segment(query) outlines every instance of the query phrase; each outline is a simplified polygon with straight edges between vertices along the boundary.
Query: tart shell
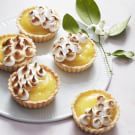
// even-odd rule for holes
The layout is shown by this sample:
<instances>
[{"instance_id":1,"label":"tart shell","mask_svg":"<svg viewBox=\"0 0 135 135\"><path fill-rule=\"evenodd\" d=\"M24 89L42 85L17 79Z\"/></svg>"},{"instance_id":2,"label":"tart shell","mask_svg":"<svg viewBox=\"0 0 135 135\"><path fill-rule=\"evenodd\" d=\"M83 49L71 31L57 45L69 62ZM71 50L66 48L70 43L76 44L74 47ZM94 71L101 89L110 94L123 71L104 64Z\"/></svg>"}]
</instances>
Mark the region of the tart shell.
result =
<instances>
[{"instance_id":1,"label":"tart shell","mask_svg":"<svg viewBox=\"0 0 135 135\"><path fill-rule=\"evenodd\" d=\"M55 60L56 65L61 69L66 72L75 72L73 73L77 72L81 72L87 70L93 63L95 59L94 57L92 60L91 58L91 61L87 64L80 66L74 66L74 67L66 65L62 63L56 62Z\"/></svg>"},{"instance_id":2,"label":"tart shell","mask_svg":"<svg viewBox=\"0 0 135 135\"><path fill-rule=\"evenodd\" d=\"M31 101L29 100L25 101L21 100L18 96L17 97L13 91L11 83L11 79L13 75L14 77L15 71L10 77L8 83L8 88L14 100L22 106L26 108L32 109L36 109L41 108L46 106L53 101L58 91L58 90L60 83L59 78L56 73L55 74L52 70L45 66L41 65L42 66L43 66L45 70L49 72L55 77L57 84L57 86L54 92L49 98L45 100L39 101L35 102L37 101Z\"/></svg>"},{"instance_id":3,"label":"tart shell","mask_svg":"<svg viewBox=\"0 0 135 135\"><path fill-rule=\"evenodd\" d=\"M16 71L19 67L23 66L31 62L34 57L35 57L36 53L35 54L32 58L28 58L24 61L22 63L16 64L15 65L10 67L6 66L2 63L0 61L0 69L8 72L12 72ZM0 38L4 38L8 37L17 36L18 35L27 39L28 39L30 38L22 34L9 34L7 35L0 36ZM32 46L33 48L37 48L36 47L32 41L31 47Z\"/></svg>"},{"instance_id":4,"label":"tart shell","mask_svg":"<svg viewBox=\"0 0 135 135\"><path fill-rule=\"evenodd\" d=\"M117 107L116 105L116 110L117 112L113 121L110 125L111 126L105 127L103 127L99 129L95 129L91 127L87 127L80 124L79 120L76 114L76 112L74 108L74 106L77 100L81 95L81 94L86 93L84 92L82 93L80 93L76 98L74 102L74 104L73 102L71 109L72 107L73 118L76 124L82 131L92 134L101 134L109 131L115 126L117 121L118 121L120 115L120 111L119 106L117 102L116 103ZM112 96L112 95L106 92L111 98L112 99L115 101L116 101ZM95 92L93 91L98 92L102 90L92 90L93 92ZM104 91L103 89L102 91Z\"/></svg>"},{"instance_id":5,"label":"tart shell","mask_svg":"<svg viewBox=\"0 0 135 135\"><path fill-rule=\"evenodd\" d=\"M40 35L29 33L21 26L20 21L22 18L22 16L26 10L28 10L32 8L34 8L36 7L33 7L29 8L28 8L22 12L18 18L16 24L17 22L17 26L20 32L21 33L31 38L34 42L39 43L47 42L48 41L54 38L57 32L58 31L54 32L51 32L47 34L43 35ZM59 21L59 25L60 27L60 23Z\"/></svg>"}]
</instances>

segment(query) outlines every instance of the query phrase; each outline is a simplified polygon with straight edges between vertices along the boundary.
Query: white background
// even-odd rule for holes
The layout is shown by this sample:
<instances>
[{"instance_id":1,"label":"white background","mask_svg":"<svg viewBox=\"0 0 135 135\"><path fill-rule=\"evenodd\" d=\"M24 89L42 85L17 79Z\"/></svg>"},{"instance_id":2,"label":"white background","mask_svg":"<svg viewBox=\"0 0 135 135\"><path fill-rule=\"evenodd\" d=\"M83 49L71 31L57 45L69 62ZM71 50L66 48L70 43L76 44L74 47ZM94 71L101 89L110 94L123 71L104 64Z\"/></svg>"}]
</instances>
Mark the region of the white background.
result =
<instances>
[{"instance_id":1,"label":"white background","mask_svg":"<svg viewBox=\"0 0 135 135\"><path fill-rule=\"evenodd\" d=\"M135 61L120 60L113 58L113 78L109 90L117 99L121 107L121 116L119 121L116 127L106 135L135 135L135 78L134 80L135 74ZM109 26L125 18L130 15L132 15L132 18L129 24L127 31L120 36L112 39L107 40L105 44L106 51L113 51L117 49L122 49L131 50L135 51L135 8L134 9L135 1L133 0L99 0L97 1L100 6L102 13L102 18L106 20ZM6 119L7 118L0 117L0 134L5 135L10 135L8 134L17 135L58 135L62 134L67 135L83 135L84 133L78 129L71 118L62 121L46 124L27 124L21 123ZM54 8L59 12L61 16L68 12L78 18L75 9L75 0L0 0L0 19L1 21L7 18L16 16L24 9L30 6L37 5L46 5L50 7Z\"/></svg>"}]
</instances>

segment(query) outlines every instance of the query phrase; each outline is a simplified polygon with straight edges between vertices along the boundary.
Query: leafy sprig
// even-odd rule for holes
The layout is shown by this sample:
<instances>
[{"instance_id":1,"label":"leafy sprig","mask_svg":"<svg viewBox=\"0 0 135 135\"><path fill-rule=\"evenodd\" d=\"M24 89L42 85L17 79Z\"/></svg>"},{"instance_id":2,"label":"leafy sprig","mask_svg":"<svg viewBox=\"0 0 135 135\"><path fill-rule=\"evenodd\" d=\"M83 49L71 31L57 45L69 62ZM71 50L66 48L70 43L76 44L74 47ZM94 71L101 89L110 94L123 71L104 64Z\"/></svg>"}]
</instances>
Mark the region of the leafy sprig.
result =
<instances>
[{"instance_id":1,"label":"leafy sprig","mask_svg":"<svg viewBox=\"0 0 135 135\"><path fill-rule=\"evenodd\" d=\"M131 51L119 50L117 50L111 53L107 53L108 56L114 56L120 58L124 58L133 59L135 56L135 52Z\"/></svg>"},{"instance_id":2,"label":"leafy sprig","mask_svg":"<svg viewBox=\"0 0 135 135\"><path fill-rule=\"evenodd\" d=\"M126 30L124 29L126 29L131 17L132 16L129 17L125 20L121 22L118 24L113 25L110 29L108 34L110 35L108 36L112 36L110 37L115 36L116 36L120 34Z\"/></svg>"},{"instance_id":3,"label":"leafy sprig","mask_svg":"<svg viewBox=\"0 0 135 135\"><path fill-rule=\"evenodd\" d=\"M76 10L78 14L78 15L82 20L82 21L88 25L93 24L98 24L100 20L101 16L100 11L95 1L93 0L85 0L85 3L84 0L76 0Z\"/></svg>"},{"instance_id":4,"label":"leafy sprig","mask_svg":"<svg viewBox=\"0 0 135 135\"><path fill-rule=\"evenodd\" d=\"M67 31L71 33L75 33L75 34L79 32L80 30L80 28L78 24L74 18L69 14L65 14L63 18L63 28Z\"/></svg>"},{"instance_id":5,"label":"leafy sprig","mask_svg":"<svg viewBox=\"0 0 135 135\"><path fill-rule=\"evenodd\" d=\"M98 41L94 41L100 45L105 57L105 59L108 65L110 72L112 73L110 66L108 61L107 54L103 46L103 44L101 41L101 36L104 37L111 37L119 35L126 30L127 27L131 17L129 17L125 20L119 23L114 25L109 29L107 30L105 27L105 21L101 20L101 14L98 6L95 1L96 0L85 0L85 3L84 0L76 0L76 9L77 13L80 18L85 24L87 28L87 31L83 29L81 29L78 23L71 15L67 14L64 16L63 21L63 28L67 31L72 33L76 33L81 32L88 33L89 29L90 30L94 31L94 35L98 37ZM115 52L109 54L118 57L126 57L130 59L133 57L134 53L131 51L118 50Z\"/></svg>"}]
</instances>

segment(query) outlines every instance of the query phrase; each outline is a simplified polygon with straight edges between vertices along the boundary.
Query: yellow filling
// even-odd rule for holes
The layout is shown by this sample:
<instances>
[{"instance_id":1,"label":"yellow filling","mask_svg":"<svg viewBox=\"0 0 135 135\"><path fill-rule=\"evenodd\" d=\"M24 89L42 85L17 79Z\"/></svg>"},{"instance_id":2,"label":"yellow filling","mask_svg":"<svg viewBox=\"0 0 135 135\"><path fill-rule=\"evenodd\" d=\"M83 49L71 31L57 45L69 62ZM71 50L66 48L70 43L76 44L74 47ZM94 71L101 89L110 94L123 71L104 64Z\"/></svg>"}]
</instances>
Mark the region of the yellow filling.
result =
<instances>
[{"instance_id":1,"label":"yellow filling","mask_svg":"<svg viewBox=\"0 0 135 135\"><path fill-rule=\"evenodd\" d=\"M20 24L24 30L31 34L41 35L45 35L49 33L49 30L45 30L44 28L40 26L36 26L31 23L29 13L35 8L32 8L25 10L22 15L20 20Z\"/></svg>"},{"instance_id":2,"label":"yellow filling","mask_svg":"<svg viewBox=\"0 0 135 135\"><path fill-rule=\"evenodd\" d=\"M66 60L63 62L62 63L69 66L79 66L87 64L95 57L95 48L93 44L90 40L88 40L84 43L82 43L80 44L81 48L81 53L76 56L75 60L71 61L66 61Z\"/></svg>"},{"instance_id":3,"label":"yellow filling","mask_svg":"<svg viewBox=\"0 0 135 135\"><path fill-rule=\"evenodd\" d=\"M110 95L109 95L103 91L96 91L98 92L93 91L90 91L86 92L80 95L75 104L74 107L76 114L78 117L83 114L84 114L86 109L89 108L90 108L94 107L97 103L97 98L100 94L101 95L105 97L105 100L111 99ZM116 107L113 111L112 115L112 119L114 119L116 112Z\"/></svg>"},{"instance_id":4,"label":"yellow filling","mask_svg":"<svg viewBox=\"0 0 135 135\"><path fill-rule=\"evenodd\" d=\"M46 76L40 80L40 81L37 86L34 87L30 89L31 93L30 91L30 96L29 100L32 101L40 101L48 99L51 95L52 96L56 89L57 85L56 79L55 78L52 74L48 72Z\"/></svg>"}]
</instances>

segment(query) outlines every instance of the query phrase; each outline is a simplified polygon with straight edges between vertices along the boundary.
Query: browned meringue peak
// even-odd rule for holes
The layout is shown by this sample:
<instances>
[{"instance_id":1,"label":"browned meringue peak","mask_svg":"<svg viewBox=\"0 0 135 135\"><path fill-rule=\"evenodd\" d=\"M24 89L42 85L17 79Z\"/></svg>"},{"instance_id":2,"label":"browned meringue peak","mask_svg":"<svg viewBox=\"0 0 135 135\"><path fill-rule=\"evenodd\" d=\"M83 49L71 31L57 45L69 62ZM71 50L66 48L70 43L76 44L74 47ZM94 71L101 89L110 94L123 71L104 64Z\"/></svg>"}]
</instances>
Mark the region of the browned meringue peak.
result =
<instances>
[{"instance_id":1,"label":"browned meringue peak","mask_svg":"<svg viewBox=\"0 0 135 135\"><path fill-rule=\"evenodd\" d=\"M27 91L26 92L25 88L23 88L21 84L19 82L14 85L13 86L13 91L15 94L16 95L23 100L28 100L29 99L29 95Z\"/></svg>"},{"instance_id":2,"label":"browned meringue peak","mask_svg":"<svg viewBox=\"0 0 135 135\"><path fill-rule=\"evenodd\" d=\"M112 120L111 117L112 119L111 113L112 115L113 107L115 107L115 102L112 100L106 100L104 96L98 96L97 99L97 104L91 108L86 109L84 114L82 114L79 118L81 124L85 126L87 125L91 125L92 127L97 129L102 127L109 126L111 124ZM86 118L87 116L87 120Z\"/></svg>"},{"instance_id":3,"label":"browned meringue peak","mask_svg":"<svg viewBox=\"0 0 135 135\"><path fill-rule=\"evenodd\" d=\"M115 102L113 100L109 100L108 102L107 100L107 106L111 108L113 108L115 106Z\"/></svg>"},{"instance_id":4,"label":"browned meringue peak","mask_svg":"<svg viewBox=\"0 0 135 135\"><path fill-rule=\"evenodd\" d=\"M107 126L111 124L110 123L113 121L109 118L111 117L105 117L107 116L103 117L102 116L103 126Z\"/></svg>"},{"instance_id":5,"label":"browned meringue peak","mask_svg":"<svg viewBox=\"0 0 135 135\"><path fill-rule=\"evenodd\" d=\"M82 114L79 118L81 124L87 126L89 126L90 125L91 117L90 118L88 114Z\"/></svg>"},{"instance_id":6,"label":"browned meringue peak","mask_svg":"<svg viewBox=\"0 0 135 135\"><path fill-rule=\"evenodd\" d=\"M39 77L41 77L45 76L46 73L44 69L42 67L38 70L36 71L38 72L36 72Z\"/></svg>"},{"instance_id":7,"label":"browned meringue peak","mask_svg":"<svg viewBox=\"0 0 135 135\"><path fill-rule=\"evenodd\" d=\"M14 65L15 64L15 60L13 56L6 56L3 61L3 63L5 66L9 66L9 67Z\"/></svg>"},{"instance_id":8,"label":"browned meringue peak","mask_svg":"<svg viewBox=\"0 0 135 135\"><path fill-rule=\"evenodd\" d=\"M105 105L102 103L98 103L97 106L98 110L102 111L104 109Z\"/></svg>"},{"instance_id":9,"label":"browned meringue peak","mask_svg":"<svg viewBox=\"0 0 135 135\"><path fill-rule=\"evenodd\" d=\"M35 53L35 49L29 46L30 47L28 47L25 49L25 53L26 57L32 57Z\"/></svg>"},{"instance_id":10,"label":"browned meringue peak","mask_svg":"<svg viewBox=\"0 0 135 135\"><path fill-rule=\"evenodd\" d=\"M4 55L11 55L13 52L13 47L11 46L6 46L4 49Z\"/></svg>"},{"instance_id":11,"label":"browned meringue peak","mask_svg":"<svg viewBox=\"0 0 135 135\"><path fill-rule=\"evenodd\" d=\"M24 49L24 44L17 43L17 46L16 44L15 49L22 50Z\"/></svg>"},{"instance_id":12,"label":"browned meringue peak","mask_svg":"<svg viewBox=\"0 0 135 135\"><path fill-rule=\"evenodd\" d=\"M91 108L89 108L85 110L85 113L90 115L88 116L91 116L92 117L94 113L94 110Z\"/></svg>"},{"instance_id":13,"label":"browned meringue peak","mask_svg":"<svg viewBox=\"0 0 135 135\"><path fill-rule=\"evenodd\" d=\"M110 108L106 108L105 110L105 114L109 116L112 114L112 109Z\"/></svg>"},{"instance_id":14,"label":"browned meringue peak","mask_svg":"<svg viewBox=\"0 0 135 135\"><path fill-rule=\"evenodd\" d=\"M4 47L9 46L13 44L13 40L12 39L8 39L1 45Z\"/></svg>"},{"instance_id":15,"label":"browned meringue peak","mask_svg":"<svg viewBox=\"0 0 135 135\"><path fill-rule=\"evenodd\" d=\"M30 77L32 74L32 70L30 68L29 73Z\"/></svg>"},{"instance_id":16,"label":"browned meringue peak","mask_svg":"<svg viewBox=\"0 0 135 135\"><path fill-rule=\"evenodd\" d=\"M70 33L68 37L69 37L70 41L73 42L79 43L79 41L75 35L73 35Z\"/></svg>"},{"instance_id":17,"label":"browned meringue peak","mask_svg":"<svg viewBox=\"0 0 135 135\"><path fill-rule=\"evenodd\" d=\"M97 118L93 118L92 121L92 126L97 129L101 128L102 126L102 122L101 118L95 117Z\"/></svg>"},{"instance_id":18,"label":"browned meringue peak","mask_svg":"<svg viewBox=\"0 0 135 135\"><path fill-rule=\"evenodd\" d=\"M46 74L46 72L44 68L38 64L36 63L31 63L33 64L26 65L18 69L18 70L11 80L12 82L13 89L15 93L20 99L24 100L28 100L29 96L30 88L36 86L39 82L41 77L45 76Z\"/></svg>"},{"instance_id":19,"label":"browned meringue peak","mask_svg":"<svg viewBox=\"0 0 135 135\"><path fill-rule=\"evenodd\" d=\"M31 23L35 23L40 21L38 17L35 16L31 21L33 22ZM32 14L34 12L29 13ZM44 23L45 23L45 22L44 21Z\"/></svg>"},{"instance_id":20,"label":"browned meringue peak","mask_svg":"<svg viewBox=\"0 0 135 135\"><path fill-rule=\"evenodd\" d=\"M38 67L38 63L36 61L34 64L34 68L37 68Z\"/></svg>"},{"instance_id":21,"label":"browned meringue peak","mask_svg":"<svg viewBox=\"0 0 135 135\"><path fill-rule=\"evenodd\" d=\"M98 102L103 103L105 100L104 96L98 96L97 99Z\"/></svg>"},{"instance_id":22,"label":"browned meringue peak","mask_svg":"<svg viewBox=\"0 0 135 135\"><path fill-rule=\"evenodd\" d=\"M13 55L16 62L20 62L25 59L25 57L22 51L21 50L17 50L13 53L15 54Z\"/></svg>"},{"instance_id":23,"label":"browned meringue peak","mask_svg":"<svg viewBox=\"0 0 135 135\"><path fill-rule=\"evenodd\" d=\"M13 76L12 80L11 78L12 84L13 85L18 82L19 79L18 76Z\"/></svg>"},{"instance_id":24,"label":"browned meringue peak","mask_svg":"<svg viewBox=\"0 0 135 135\"><path fill-rule=\"evenodd\" d=\"M34 75L30 81L33 86L36 86L39 81L37 77L35 76Z\"/></svg>"},{"instance_id":25,"label":"browned meringue peak","mask_svg":"<svg viewBox=\"0 0 135 135\"><path fill-rule=\"evenodd\" d=\"M13 84L12 82L14 92L16 95L20 95L20 94L22 91L20 89L21 89L21 84L18 82L17 82ZM20 91L19 93L19 89L20 90Z\"/></svg>"},{"instance_id":26,"label":"browned meringue peak","mask_svg":"<svg viewBox=\"0 0 135 135\"><path fill-rule=\"evenodd\" d=\"M30 90L26 88L32 87L32 83L31 85L30 81L26 80L26 84L25 82L24 87L25 88L29 91Z\"/></svg>"}]
</instances>

